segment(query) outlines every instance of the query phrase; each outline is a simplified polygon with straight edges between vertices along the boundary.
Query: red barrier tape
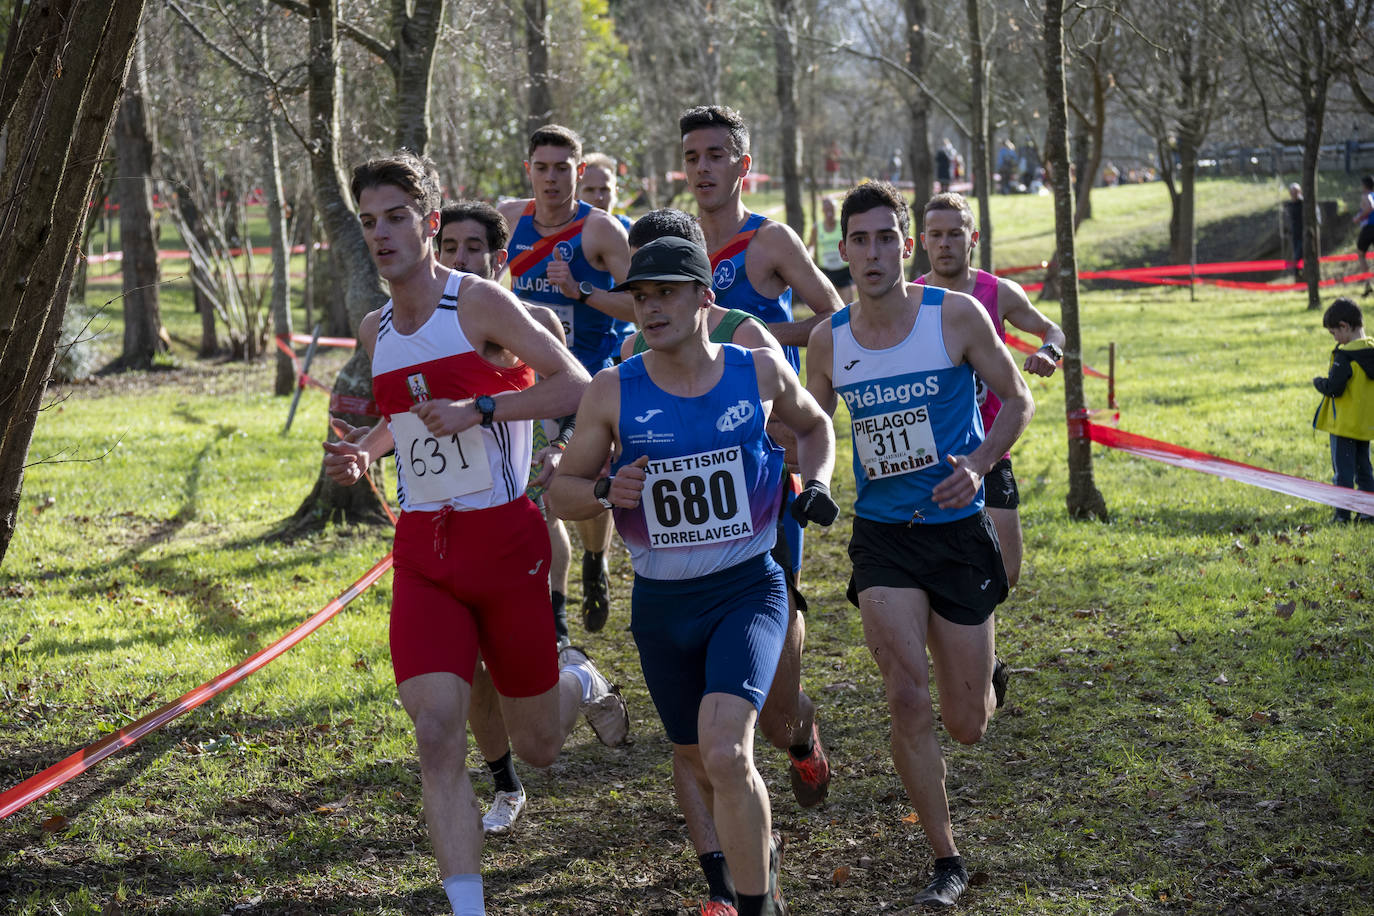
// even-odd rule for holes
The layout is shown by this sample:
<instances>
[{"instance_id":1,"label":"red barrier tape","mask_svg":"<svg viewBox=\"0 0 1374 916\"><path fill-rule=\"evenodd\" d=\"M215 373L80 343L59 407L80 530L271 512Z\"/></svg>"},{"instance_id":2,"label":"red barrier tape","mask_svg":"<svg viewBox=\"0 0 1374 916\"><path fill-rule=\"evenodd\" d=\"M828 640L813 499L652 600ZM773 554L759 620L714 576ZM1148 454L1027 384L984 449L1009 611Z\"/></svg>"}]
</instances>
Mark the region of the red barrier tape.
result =
<instances>
[{"instance_id":1,"label":"red barrier tape","mask_svg":"<svg viewBox=\"0 0 1374 916\"><path fill-rule=\"evenodd\" d=\"M1070 436L1079 428L1093 442L1174 466L1202 472L1331 506L1374 515L1374 494L1334 486L1248 465L1179 446L1096 424L1085 418L1070 417Z\"/></svg>"},{"instance_id":2,"label":"red barrier tape","mask_svg":"<svg viewBox=\"0 0 1374 916\"><path fill-rule=\"evenodd\" d=\"M298 356L290 346L280 337L274 338L277 347L285 353L291 359L297 379L298 387L303 388L309 385L327 393L332 393L332 388L310 376L303 371Z\"/></svg>"},{"instance_id":3,"label":"red barrier tape","mask_svg":"<svg viewBox=\"0 0 1374 916\"><path fill-rule=\"evenodd\" d=\"M1080 271L1078 280L1112 280L1160 285L1186 286L1193 282L1253 291L1284 292L1306 289L1306 283L1273 283L1258 281L1211 279L1212 275L1240 273L1283 272L1292 270L1291 263L1280 260L1215 262L1195 265L1159 265L1147 267L1113 269L1098 271ZM1318 287L1329 287L1364 282L1374 278L1374 271L1321 279ZM1350 262L1358 258L1353 252L1321 257L1322 263ZM1032 283L1022 286L1027 293L1041 291L1045 283ZM1028 271L1035 267L1017 267L998 272L999 274Z\"/></svg>"},{"instance_id":4,"label":"red barrier tape","mask_svg":"<svg viewBox=\"0 0 1374 916\"><path fill-rule=\"evenodd\" d=\"M1034 344L1010 333L1005 333L1005 341L1009 347L1028 354L1038 352L1039 348ZM1083 371L1086 375L1102 379L1109 377L1085 363L1083 363ZM1062 359L1057 365L1062 366Z\"/></svg>"},{"instance_id":5,"label":"red barrier tape","mask_svg":"<svg viewBox=\"0 0 1374 916\"><path fill-rule=\"evenodd\" d=\"M381 417L382 415L375 401L369 399L332 393L330 403L330 413L375 417Z\"/></svg>"},{"instance_id":6,"label":"red barrier tape","mask_svg":"<svg viewBox=\"0 0 1374 916\"><path fill-rule=\"evenodd\" d=\"M90 768L97 763L198 706L267 664L311 634L374 583L392 566L393 554L389 553L339 596L280 640L215 678L121 730L55 764L0 795L0 819L5 818Z\"/></svg>"},{"instance_id":7,"label":"red barrier tape","mask_svg":"<svg viewBox=\"0 0 1374 916\"><path fill-rule=\"evenodd\" d=\"M320 337L314 341L320 346L328 346L344 348L356 348L357 343L355 339L351 338L333 337ZM293 342L309 344L313 338L309 335L298 333L290 335Z\"/></svg>"},{"instance_id":8,"label":"red barrier tape","mask_svg":"<svg viewBox=\"0 0 1374 916\"><path fill-rule=\"evenodd\" d=\"M187 250L165 249L159 249L158 254L159 260L181 260L190 259L191 253ZM87 263L96 264L112 261L122 261L122 250L120 251L111 251L101 255L91 255L86 257ZM255 255L264 255L272 253L270 247L255 247L250 250ZM291 255L305 253L305 245L295 245L290 250ZM244 252L243 248L234 248L228 253L233 256L241 256ZM316 243L314 247L318 250L324 250L328 248L327 243Z\"/></svg>"}]
</instances>

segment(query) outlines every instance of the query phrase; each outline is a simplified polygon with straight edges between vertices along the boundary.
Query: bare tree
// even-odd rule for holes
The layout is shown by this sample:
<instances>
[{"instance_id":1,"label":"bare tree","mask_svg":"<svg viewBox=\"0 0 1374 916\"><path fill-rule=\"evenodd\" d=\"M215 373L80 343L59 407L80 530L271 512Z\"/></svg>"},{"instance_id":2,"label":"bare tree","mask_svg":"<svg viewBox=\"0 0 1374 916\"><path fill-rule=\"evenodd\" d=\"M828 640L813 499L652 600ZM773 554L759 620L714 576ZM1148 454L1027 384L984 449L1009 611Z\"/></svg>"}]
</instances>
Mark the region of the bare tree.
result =
<instances>
[{"instance_id":1,"label":"bare tree","mask_svg":"<svg viewBox=\"0 0 1374 916\"><path fill-rule=\"evenodd\" d=\"M430 114L432 77L436 47L447 7L447 0L394 0L388 4L389 14L390 42L372 33L357 23L339 19L337 6L330 17L335 35L343 35L373 55L386 66L394 80L394 93L389 102L389 108L394 114L395 146L423 154L428 147L431 128ZM271 0L277 5L313 21L318 3L298 0Z\"/></svg>"},{"instance_id":2,"label":"bare tree","mask_svg":"<svg viewBox=\"0 0 1374 916\"><path fill-rule=\"evenodd\" d=\"M1083 101L1070 92L1068 103L1079 126L1076 136L1075 166L1077 174L1076 193L1075 229L1092 216L1091 192L1102 161L1107 117L1107 101L1115 81L1114 66L1120 55L1117 38L1123 29L1115 4L1082 8L1070 33L1074 38L1071 57L1077 76L1073 83L1086 88L1087 100Z\"/></svg>"},{"instance_id":3,"label":"bare tree","mask_svg":"<svg viewBox=\"0 0 1374 916\"><path fill-rule=\"evenodd\" d=\"M1231 5L1217 0L1138 0L1135 8L1138 23L1153 44L1142 44L1140 58L1117 70L1117 81L1131 116L1155 139L1160 173L1168 188L1171 202L1170 234L1171 256L1175 263L1189 263L1193 256L1195 233L1195 184L1198 153L1222 101L1222 88L1238 75L1227 71L1227 51L1214 24Z\"/></svg>"},{"instance_id":4,"label":"bare tree","mask_svg":"<svg viewBox=\"0 0 1374 916\"><path fill-rule=\"evenodd\" d=\"M0 305L0 559L2 562L15 528L29 446L56 349L74 269L80 255L77 248L130 59L144 5L143 0L52 0L45 4L17 6L7 37L0 77L0 133L6 140L0 151L0 287L8 291Z\"/></svg>"},{"instance_id":5,"label":"bare tree","mask_svg":"<svg viewBox=\"0 0 1374 916\"><path fill-rule=\"evenodd\" d=\"M1232 22L1231 41L1243 51L1249 77L1268 131L1279 143L1300 144L1303 150L1302 177L1304 219L1303 272L1308 294L1308 310L1320 309L1320 244L1318 216L1317 166L1331 84L1359 67L1368 72L1368 61L1357 59L1355 52L1363 41L1367 45L1374 0L1251 0L1246 11ZM1302 137L1284 136L1277 123L1279 111L1288 107L1300 108L1302 115Z\"/></svg>"},{"instance_id":6,"label":"bare tree","mask_svg":"<svg viewBox=\"0 0 1374 916\"><path fill-rule=\"evenodd\" d=\"M1068 180L1067 107L1065 87L1065 57L1063 0L1046 0L1044 16L1045 79L1049 123L1046 159L1057 178L1053 188L1056 238L1061 298L1061 325L1065 333L1064 374L1066 411L1071 419L1085 416L1086 404L1083 391L1082 340L1079 325L1079 311L1074 229L1073 190ZM1066 503L1069 515L1074 518L1108 518L1106 503L1094 482L1091 443L1086 437L1070 435L1068 442L1069 487Z\"/></svg>"},{"instance_id":7,"label":"bare tree","mask_svg":"<svg viewBox=\"0 0 1374 916\"><path fill-rule=\"evenodd\" d=\"M787 224L799 235L804 235L805 221L801 190L801 147L800 110L797 80L797 62L799 13L797 0L772 0L774 45L775 49L775 86L781 124L780 152Z\"/></svg>"},{"instance_id":8,"label":"bare tree","mask_svg":"<svg viewBox=\"0 0 1374 916\"><path fill-rule=\"evenodd\" d=\"M980 255L980 268L991 273L993 269L993 227L990 209L991 163L988 106L988 85L990 73L986 58L979 0L966 0L966 14L970 40L970 56L972 111L972 169L974 181L974 193L979 207Z\"/></svg>"},{"instance_id":9,"label":"bare tree","mask_svg":"<svg viewBox=\"0 0 1374 916\"><path fill-rule=\"evenodd\" d=\"M344 269L346 277L345 298L351 327L356 331L364 315L387 300L354 211L345 196L346 181L340 156L340 65L336 0L309 0L311 16L308 106L310 129L308 150L318 212L330 244L332 263ZM379 501L370 488L338 486L321 471L312 489L288 523L292 530L309 530L333 522L380 521L384 518ZM370 360L360 346L336 377L333 389L335 411L354 425L375 423L365 408L371 397Z\"/></svg>"},{"instance_id":10,"label":"bare tree","mask_svg":"<svg viewBox=\"0 0 1374 916\"><path fill-rule=\"evenodd\" d=\"M526 134L532 134L537 128L554 120L554 108L550 86L549 65L549 21L547 0L523 0L524 20L528 82L528 106L526 116Z\"/></svg>"},{"instance_id":11,"label":"bare tree","mask_svg":"<svg viewBox=\"0 0 1374 916\"><path fill-rule=\"evenodd\" d=\"M158 244L153 207L153 142L146 102L148 95L144 42L140 41L136 47L125 93L115 123L115 146L117 166L116 197L119 203L120 242L122 251L122 305L124 324L122 353L112 366L117 369L149 369L158 355L167 352L166 333L162 325L159 298Z\"/></svg>"},{"instance_id":12,"label":"bare tree","mask_svg":"<svg viewBox=\"0 0 1374 916\"><path fill-rule=\"evenodd\" d=\"M236 19L243 10L218 9L237 47L225 45L213 38L174 1L170 5L189 30L242 78L259 136L260 162L269 230L272 271L270 294L253 283L251 240L247 240L245 283L250 295L237 297L254 300L246 310L254 316L245 329L245 358L255 358L266 343L257 319L265 300L271 316L273 334L288 341L293 330L290 307L289 250L283 204L284 195L279 134L277 123L282 81L271 65L267 31L268 15L267 0L252 0L246 7L251 29L239 30ZM197 225L182 224L183 235L189 234L193 268L198 274L198 292L212 299L213 276L206 263L214 244L210 232L196 233ZM282 396L291 394L296 388L295 367L289 355L274 347L275 369L274 393ZM224 277L235 291L238 287L232 259L220 251ZM190 170L199 174L199 162L190 162Z\"/></svg>"}]
</instances>

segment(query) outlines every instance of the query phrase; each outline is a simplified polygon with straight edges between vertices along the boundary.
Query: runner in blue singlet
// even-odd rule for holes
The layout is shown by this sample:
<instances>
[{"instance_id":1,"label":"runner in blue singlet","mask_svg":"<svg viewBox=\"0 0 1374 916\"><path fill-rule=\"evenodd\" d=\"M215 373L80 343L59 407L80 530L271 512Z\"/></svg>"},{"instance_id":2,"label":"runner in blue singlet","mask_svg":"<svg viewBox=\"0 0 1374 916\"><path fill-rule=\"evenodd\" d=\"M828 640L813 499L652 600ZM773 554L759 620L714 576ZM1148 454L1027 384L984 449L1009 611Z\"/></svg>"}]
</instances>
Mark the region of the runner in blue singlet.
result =
<instances>
[{"instance_id":1,"label":"runner in blue singlet","mask_svg":"<svg viewBox=\"0 0 1374 916\"><path fill-rule=\"evenodd\" d=\"M620 340L614 321L634 319L629 296L610 292L610 285L628 269L629 255L624 228L608 214L576 199L576 182L584 170L581 141L569 128L548 124L531 134L524 168L532 186L533 198L508 201L498 208L512 228L509 265L512 289L520 299L553 308L562 321L573 353L591 375L612 364ZM577 526L584 550L582 561L583 625L595 633L605 625L610 609L607 555L612 529L609 517L592 518Z\"/></svg>"},{"instance_id":2,"label":"runner in blue singlet","mask_svg":"<svg viewBox=\"0 0 1374 916\"><path fill-rule=\"evenodd\" d=\"M857 300L813 332L807 353L808 388L832 414L842 396L851 419L857 502L849 552L853 566L849 598L860 607L865 638L883 676L889 706L894 763L936 857L933 879L915 898L918 905L946 906L954 903L968 886L968 873L955 845L944 784L945 767L930 701L928 646L939 688L941 722L953 738L967 745L980 739L1005 690L1005 668L995 660L993 609L1006 596L1006 575L992 523L983 511L982 481L1028 423L1035 407L1025 383L982 306L967 294L905 282L904 263L913 250L907 203L893 185L870 181L849 192L842 207L843 252L856 284ZM975 401L974 371L1003 401L992 427L985 431Z\"/></svg>"},{"instance_id":3,"label":"runner in blue singlet","mask_svg":"<svg viewBox=\"0 0 1374 916\"><path fill-rule=\"evenodd\" d=\"M829 525L838 513L827 486L833 463L833 429L784 360L771 349L752 350L709 342L710 270L703 248L680 238L663 238L649 243L635 253L625 285L634 294L636 319L651 349L597 376L578 410L577 431L548 494L555 513L577 519L611 507L636 571L631 624L647 685L678 760L691 771L700 793L714 801L712 811L737 892L732 902L741 916L786 913L777 884L781 841L772 839L769 800L751 755L755 722L773 680L787 626L786 586L781 568L770 558L783 457L763 428L770 411L796 433L799 460L809 480L793 511L802 519ZM599 476L609 455L613 476Z\"/></svg>"}]
</instances>

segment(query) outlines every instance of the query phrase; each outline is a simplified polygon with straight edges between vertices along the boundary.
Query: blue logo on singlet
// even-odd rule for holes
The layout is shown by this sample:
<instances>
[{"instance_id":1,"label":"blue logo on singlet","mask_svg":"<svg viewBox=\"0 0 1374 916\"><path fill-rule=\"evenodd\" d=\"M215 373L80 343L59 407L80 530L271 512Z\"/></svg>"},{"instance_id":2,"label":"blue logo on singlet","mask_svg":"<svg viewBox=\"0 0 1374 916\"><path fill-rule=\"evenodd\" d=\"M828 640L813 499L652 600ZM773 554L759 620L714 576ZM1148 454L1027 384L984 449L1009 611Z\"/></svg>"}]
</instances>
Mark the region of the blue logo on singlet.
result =
<instances>
[{"instance_id":1,"label":"blue logo on singlet","mask_svg":"<svg viewBox=\"0 0 1374 916\"><path fill-rule=\"evenodd\" d=\"M556 250L562 260L569 263L573 260L574 254L573 246L567 241L561 241L556 246Z\"/></svg>"},{"instance_id":2,"label":"blue logo on singlet","mask_svg":"<svg viewBox=\"0 0 1374 916\"><path fill-rule=\"evenodd\" d=\"M746 400L740 400L738 403L726 409L716 421L716 428L724 433L746 424L755 414L753 404Z\"/></svg>"},{"instance_id":3,"label":"blue logo on singlet","mask_svg":"<svg viewBox=\"0 0 1374 916\"><path fill-rule=\"evenodd\" d=\"M735 277L735 267L733 261L729 260L723 260L718 264L713 273L713 284L716 289L721 290L727 289L733 284Z\"/></svg>"}]
</instances>

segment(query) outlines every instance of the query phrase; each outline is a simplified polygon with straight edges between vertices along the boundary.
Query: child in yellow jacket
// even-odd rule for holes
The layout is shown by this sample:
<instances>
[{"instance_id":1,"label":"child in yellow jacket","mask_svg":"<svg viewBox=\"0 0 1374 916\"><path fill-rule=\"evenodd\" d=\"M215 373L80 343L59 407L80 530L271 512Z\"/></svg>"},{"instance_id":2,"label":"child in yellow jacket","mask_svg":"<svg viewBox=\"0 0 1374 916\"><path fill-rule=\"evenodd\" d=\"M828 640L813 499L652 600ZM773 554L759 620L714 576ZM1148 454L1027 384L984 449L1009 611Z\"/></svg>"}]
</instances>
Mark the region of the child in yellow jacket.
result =
<instances>
[{"instance_id":1,"label":"child in yellow jacket","mask_svg":"<svg viewBox=\"0 0 1374 916\"><path fill-rule=\"evenodd\" d=\"M1374 493L1374 473L1371 469L1370 440L1374 438L1374 341L1365 334L1361 310L1350 297L1341 297L1336 299L1323 315L1323 324L1336 342L1327 376L1313 378L1313 386L1324 396L1313 421L1314 428L1330 433L1333 481L1336 486ZM1336 521L1350 521L1350 511L1339 508L1335 514ZM1359 521L1374 521L1374 517L1361 515Z\"/></svg>"}]
</instances>

